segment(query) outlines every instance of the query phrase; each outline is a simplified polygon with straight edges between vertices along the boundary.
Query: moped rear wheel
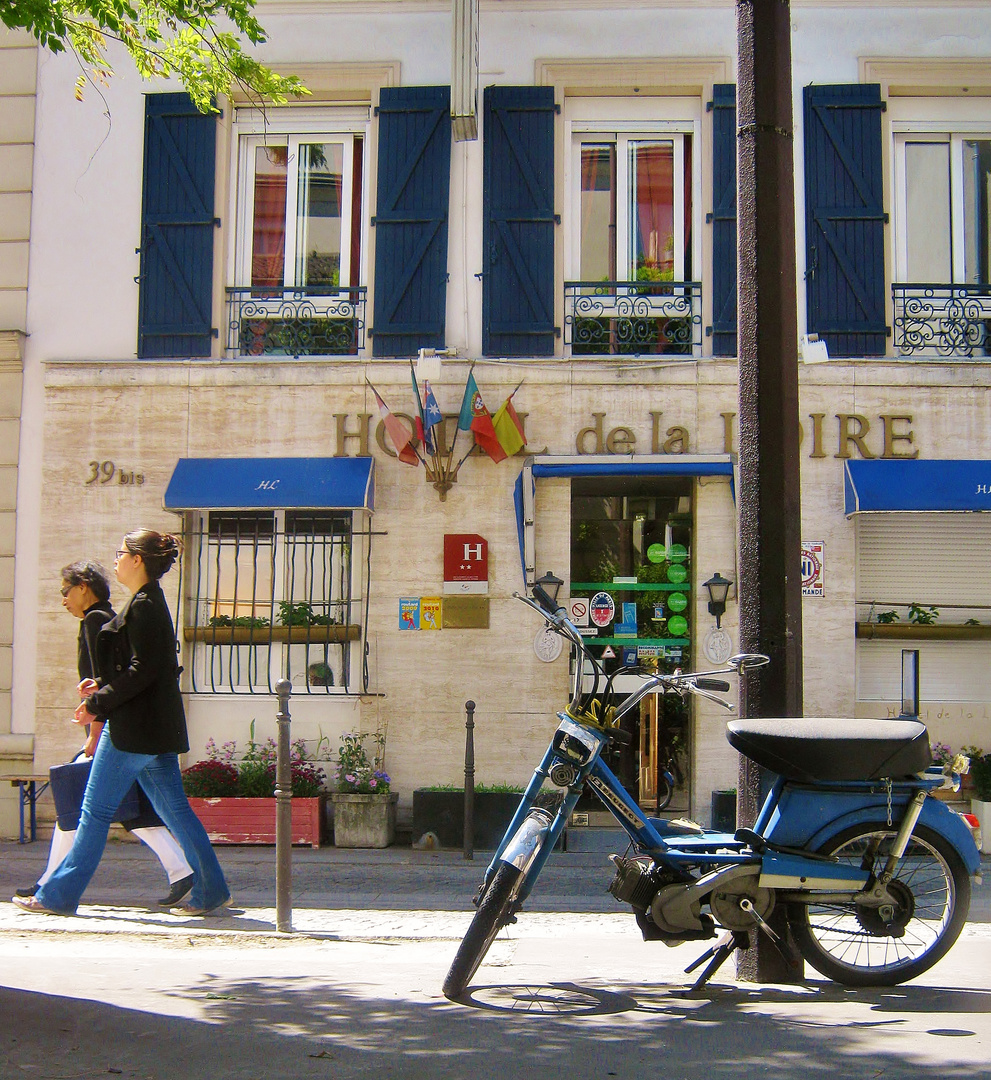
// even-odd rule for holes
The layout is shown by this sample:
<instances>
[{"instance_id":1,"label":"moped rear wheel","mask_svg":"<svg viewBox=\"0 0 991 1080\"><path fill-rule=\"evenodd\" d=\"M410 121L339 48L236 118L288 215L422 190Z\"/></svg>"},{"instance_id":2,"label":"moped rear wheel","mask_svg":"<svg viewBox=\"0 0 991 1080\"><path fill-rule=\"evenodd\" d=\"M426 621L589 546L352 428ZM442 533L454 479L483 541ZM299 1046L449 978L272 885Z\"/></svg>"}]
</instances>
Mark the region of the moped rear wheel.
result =
<instances>
[{"instance_id":1,"label":"moped rear wheel","mask_svg":"<svg viewBox=\"0 0 991 1080\"><path fill-rule=\"evenodd\" d=\"M851 903L792 906L792 927L797 945L806 961L824 976L849 986L892 986L914 978L929 969L951 948L963 928L970 906L970 880L959 854L940 834L925 826L917 825L890 888L896 900L894 911L880 911ZM895 839L898 828L881 822L853 825L819 850L851 865L880 872Z\"/></svg>"},{"instance_id":2,"label":"moped rear wheel","mask_svg":"<svg viewBox=\"0 0 991 1080\"><path fill-rule=\"evenodd\" d=\"M503 863L498 868L479 903L478 909L456 954L443 984L442 991L447 998L455 1000L461 996L483 960L499 930L510 922L513 912L513 906L523 880L523 872L511 864Z\"/></svg>"}]
</instances>

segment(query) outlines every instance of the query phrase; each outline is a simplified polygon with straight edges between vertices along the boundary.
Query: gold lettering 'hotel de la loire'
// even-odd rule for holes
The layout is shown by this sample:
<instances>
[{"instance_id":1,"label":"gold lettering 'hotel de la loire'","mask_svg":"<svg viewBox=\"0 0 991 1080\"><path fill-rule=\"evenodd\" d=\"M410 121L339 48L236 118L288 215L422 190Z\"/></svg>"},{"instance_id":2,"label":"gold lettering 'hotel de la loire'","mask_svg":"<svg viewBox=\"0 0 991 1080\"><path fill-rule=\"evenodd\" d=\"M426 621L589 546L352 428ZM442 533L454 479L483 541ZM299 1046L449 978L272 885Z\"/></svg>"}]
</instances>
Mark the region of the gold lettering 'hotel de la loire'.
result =
<instances>
[{"instance_id":1,"label":"gold lettering 'hotel de la loire'","mask_svg":"<svg viewBox=\"0 0 991 1080\"><path fill-rule=\"evenodd\" d=\"M75 63L14 32L0 38L0 778L41 774L74 752L74 621L60 608L60 568L81 556L111 563L123 532L142 525L183 535L183 564L163 580L175 616L193 763L214 743L275 735L276 681L291 679L292 736L336 745L345 732L381 732L402 819L417 788L463 780L466 700L475 701L475 781L487 785L524 783L566 698L571 656L552 648L514 594L548 573L605 666L712 667L738 648L737 566L736 11L731 1L454 0L264 0L265 63L304 79L310 97L262 112L236 95L205 116L174 85L142 81L122 62L109 87L74 100ZM801 444L804 703L809 716L894 716L901 706L901 650L919 650L922 712L934 742L991 747L991 8L980 3L859 3L853 35L847 8L828 0L791 2ZM663 766L676 774L671 812L708 822L713 791L736 787L737 757L723 737L722 715L703 700L678 709L651 699L629 723L633 738L613 764L632 795L649 807ZM18 835L18 788L0 789L0 834ZM732 583L718 630L704 583L718 572Z\"/></svg>"}]
</instances>

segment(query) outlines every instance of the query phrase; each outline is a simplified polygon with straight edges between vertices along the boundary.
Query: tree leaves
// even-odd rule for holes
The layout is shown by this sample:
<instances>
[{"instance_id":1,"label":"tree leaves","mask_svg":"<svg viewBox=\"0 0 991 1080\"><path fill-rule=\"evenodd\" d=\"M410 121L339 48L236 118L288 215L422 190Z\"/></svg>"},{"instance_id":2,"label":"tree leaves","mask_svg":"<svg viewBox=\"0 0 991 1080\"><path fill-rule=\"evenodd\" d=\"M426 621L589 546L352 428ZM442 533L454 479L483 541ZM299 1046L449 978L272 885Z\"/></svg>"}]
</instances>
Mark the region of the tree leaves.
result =
<instances>
[{"instance_id":1,"label":"tree leaves","mask_svg":"<svg viewBox=\"0 0 991 1080\"><path fill-rule=\"evenodd\" d=\"M135 4L125 0L0 0L0 21L9 28L26 30L53 53L72 50L87 70L75 83L75 98L82 100L87 83L105 83L115 74L106 54L108 40L122 43L144 79L177 77L201 112L216 111L216 99L237 89L260 104L284 104L288 99L309 93L297 77L277 75L244 50L266 42L266 33L252 12L254 0L149 0Z\"/></svg>"}]
</instances>

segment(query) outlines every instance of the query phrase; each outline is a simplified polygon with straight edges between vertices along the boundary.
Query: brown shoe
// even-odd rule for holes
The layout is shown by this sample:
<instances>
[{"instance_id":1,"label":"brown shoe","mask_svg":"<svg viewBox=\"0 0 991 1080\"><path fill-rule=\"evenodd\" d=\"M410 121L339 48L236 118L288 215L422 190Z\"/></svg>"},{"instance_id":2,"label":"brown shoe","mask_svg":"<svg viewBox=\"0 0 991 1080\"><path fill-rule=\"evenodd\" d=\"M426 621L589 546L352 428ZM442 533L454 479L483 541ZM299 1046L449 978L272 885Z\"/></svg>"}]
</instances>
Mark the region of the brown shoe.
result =
<instances>
[{"instance_id":1,"label":"brown shoe","mask_svg":"<svg viewBox=\"0 0 991 1080\"><path fill-rule=\"evenodd\" d=\"M211 914L223 914L225 910L233 907L234 902L232 897L229 897L217 904L210 907L198 907L186 902L175 905L169 910L173 915L191 917L203 916Z\"/></svg>"}]
</instances>

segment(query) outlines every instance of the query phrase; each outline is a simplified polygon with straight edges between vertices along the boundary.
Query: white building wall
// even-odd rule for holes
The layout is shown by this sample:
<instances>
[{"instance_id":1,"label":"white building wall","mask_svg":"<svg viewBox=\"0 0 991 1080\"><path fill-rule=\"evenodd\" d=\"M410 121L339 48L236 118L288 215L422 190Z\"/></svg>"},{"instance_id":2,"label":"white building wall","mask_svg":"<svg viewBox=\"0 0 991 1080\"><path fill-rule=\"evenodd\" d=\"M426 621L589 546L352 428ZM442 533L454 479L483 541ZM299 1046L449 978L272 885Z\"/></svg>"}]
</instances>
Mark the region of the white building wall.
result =
<instances>
[{"instance_id":1,"label":"white building wall","mask_svg":"<svg viewBox=\"0 0 991 1080\"><path fill-rule=\"evenodd\" d=\"M401 361L201 363L135 361L144 93L167 88L142 83L123 60L110 86L73 101L74 61L40 54L34 139L34 190L18 501L13 731L38 735L37 766L45 766L70 750L73 734L63 723L71 702L72 624L57 603L57 569L74 557L111 554L123 530L139 523L173 528L177 519L161 511L161 496L177 456L333 454L333 413L369 411L364 375L405 405L409 375ZM389 765L406 800L414 783L456 780L463 760L463 703L478 701L477 774L483 783L524 779L566 685L565 661L547 667L532 658L533 624L509 596L519 580L510 492L516 466L471 459L444 505L426 483L373 450L379 460L376 526L387 534L373 547L371 623L374 685L384 695L359 704L362 726L389 721ZM827 542L827 596L805 600L805 711L843 715L855 710L854 529L843 516L835 414L860 413L875 422L883 412L911 412L915 444L922 457L991 457L987 364L888 362L871 359L802 368L802 414L825 413L825 457L802 456L803 536ZM639 453L649 446L651 408L691 430L690 452L719 453L726 447L722 414L736 409L735 364L720 362L627 366L559 361L480 363L478 378L491 408L524 376L517 404L527 410L530 448L568 454L594 411L637 431ZM484 2L480 27L480 83L531 84L541 60L707 59L723 63L732 82L736 49L735 5L729 2L613 4ZM807 83L858 81L866 57L991 58L991 8L978 5L796 3L792 5L799 325L804 326L804 212L801 93ZM450 17L447 4L414 2L290 3L259 6L270 39L260 55L272 64L394 63L404 86L450 82ZM444 632L427 644L398 634L397 597L438 592L438 546L444 532L471 530L488 536L494 555L491 630ZM447 337L463 359L481 352L482 142L455 144L452 152ZM733 569L734 528L726 492L701 487L696 498L696 580ZM697 723L696 813L707 814L707 790L735 784L735 756L724 746L718 722L702 711ZM557 482L539 489L538 568L567 566L568 485ZM100 493L84 488L90 460L107 460L145 471L146 485ZM194 742L234 721L227 705L189 703ZM457 411L467 367L459 360L434 383L446 411ZM218 203L218 278L224 278L233 218L229 197ZM351 726L350 704L323 718L305 705L298 720L314 729ZM230 108L218 139L218 190L226 190ZM709 616L696 592L696 637ZM735 633L735 605L726 622Z\"/></svg>"}]
</instances>

